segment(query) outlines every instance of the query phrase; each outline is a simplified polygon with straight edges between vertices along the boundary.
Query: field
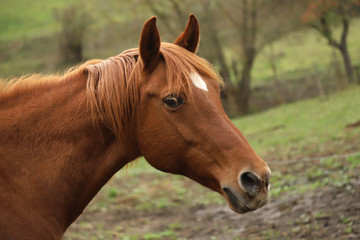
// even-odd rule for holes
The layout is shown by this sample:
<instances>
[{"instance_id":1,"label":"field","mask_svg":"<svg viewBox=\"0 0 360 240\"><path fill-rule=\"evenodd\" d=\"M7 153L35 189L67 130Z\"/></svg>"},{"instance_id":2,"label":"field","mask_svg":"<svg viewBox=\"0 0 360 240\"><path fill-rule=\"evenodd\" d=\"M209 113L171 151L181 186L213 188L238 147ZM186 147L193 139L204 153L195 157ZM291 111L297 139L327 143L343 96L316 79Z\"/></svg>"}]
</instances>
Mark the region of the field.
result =
<instances>
[{"instance_id":1,"label":"field","mask_svg":"<svg viewBox=\"0 0 360 240\"><path fill-rule=\"evenodd\" d=\"M326 99L313 99L287 105L259 114L232 120L242 131L256 150L269 164L273 172L271 182L271 202L264 207L251 213L240 215L231 212L221 196L183 177L162 173L152 168L143 160L118 173L101 191L87 208L84 213L70 228L65 235L65 240L96 239L223 239L238 239L360 239L360 233L360 152L360 87L352 85L345 91L330 96Z\"/></svg>"}]
</instances>

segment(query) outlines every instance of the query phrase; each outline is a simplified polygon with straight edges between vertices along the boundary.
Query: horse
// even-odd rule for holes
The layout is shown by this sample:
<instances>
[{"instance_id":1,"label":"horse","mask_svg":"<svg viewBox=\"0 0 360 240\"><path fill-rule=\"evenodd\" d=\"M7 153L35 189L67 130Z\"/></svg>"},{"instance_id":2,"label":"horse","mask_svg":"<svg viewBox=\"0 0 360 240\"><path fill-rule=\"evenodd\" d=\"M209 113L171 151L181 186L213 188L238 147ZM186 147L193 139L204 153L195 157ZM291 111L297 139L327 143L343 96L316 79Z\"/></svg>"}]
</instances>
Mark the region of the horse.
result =
<instances>
[{"instance_id":1,"label":"horse","mask_svg":"<svg viewBox=\"0 0 360 240\"><path fill-rule=\"evenodd\" d=\"M61 239L67 228L74 222L91 200L115 173L131 162L142 156L155 168L168 173L183 175L222 195L232 210L241 214L260 208L268 202L270 170L264 160L256 154L243 135L228 118L221 103L220 92L223 82L211 63L196 55L200 34L198 20L191 14L185 29L173 43L161 42L155 16L145 22L141 33L139 47L127 50L116 56L103 60L91 60L70 69L62 75L32 75L9 81L0 88L0 238L8 240L17 239Z\"/></svg>"}]
</instances>

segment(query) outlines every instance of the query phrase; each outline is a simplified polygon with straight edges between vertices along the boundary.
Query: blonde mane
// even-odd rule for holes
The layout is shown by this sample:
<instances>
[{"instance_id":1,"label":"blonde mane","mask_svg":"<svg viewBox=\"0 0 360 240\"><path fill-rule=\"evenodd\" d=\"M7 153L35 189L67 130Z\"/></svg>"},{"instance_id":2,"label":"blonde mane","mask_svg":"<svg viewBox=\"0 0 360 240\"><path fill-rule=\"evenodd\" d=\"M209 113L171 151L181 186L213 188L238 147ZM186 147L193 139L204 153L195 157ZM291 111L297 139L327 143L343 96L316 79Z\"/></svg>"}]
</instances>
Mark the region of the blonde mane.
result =
<instances>
[{"instance_id":1,"label":"blonde mane","mask_svg":"<svg viewBox=\"0 0 360 240\"><path fill-rule=\"evenodd\" d=\"M95 119L101 118L114 133L118 137L126 139L126 133L133 121L136 108L139 104L139 88L143 64L139 55L139 48L133 48L125 51L117 56L111 57L105 60L91 60L83 64L68 70L63 76L57 75L34 75L12 80L6 84L0 85L0 100L3 95L30 90L39 86L51 86L52 82L67 81L71 81L87 74L87 101L93 117ZM185 94L191 94L191 86L192 82L190 78L191 73L195 71L216 81L223 86L223 82L212 65L205 60L177 45L166 43L161 43L160 52L166 66L167 79L169 88L174 92L185 91Z\"/></svg>"}]
</instances>

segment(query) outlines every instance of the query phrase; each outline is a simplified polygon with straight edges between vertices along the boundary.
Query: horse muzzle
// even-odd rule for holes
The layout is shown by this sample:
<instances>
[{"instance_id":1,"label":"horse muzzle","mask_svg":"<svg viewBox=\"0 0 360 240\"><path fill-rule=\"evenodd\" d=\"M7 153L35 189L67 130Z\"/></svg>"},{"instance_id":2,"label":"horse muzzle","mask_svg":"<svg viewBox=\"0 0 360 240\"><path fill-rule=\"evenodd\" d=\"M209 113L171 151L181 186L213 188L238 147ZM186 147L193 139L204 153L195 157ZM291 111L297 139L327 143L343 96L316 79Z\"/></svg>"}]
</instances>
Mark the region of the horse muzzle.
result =
<instances>
[{"instance_id":1,"label":"horse muzzle","mask_svg":"<svg viewBox=\"0 0 360 240\"><path fill-rule=\"evenodd\" d=\"M222 188L223 194L227 201L231 209L237 213L243 214L257 209L263 206L268 202L269 198L269 188L270 190L269 182L270 174L265 174L262 180L257 174L247 171L240 174L239 181L239 186L234 187L227 185L223 185Z\"/></svg>"}]
</instances>

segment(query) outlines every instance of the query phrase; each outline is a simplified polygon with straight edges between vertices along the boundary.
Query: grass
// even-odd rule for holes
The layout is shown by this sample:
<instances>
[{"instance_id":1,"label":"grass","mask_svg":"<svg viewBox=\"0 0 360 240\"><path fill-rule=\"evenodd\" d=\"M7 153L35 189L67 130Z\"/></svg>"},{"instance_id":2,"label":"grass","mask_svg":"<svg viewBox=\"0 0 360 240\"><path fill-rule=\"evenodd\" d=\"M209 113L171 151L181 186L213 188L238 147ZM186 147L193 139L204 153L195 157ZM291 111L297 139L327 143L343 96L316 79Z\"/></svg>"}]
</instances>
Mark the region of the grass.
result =
<instances>
[{"instance_id":1,"label":"grass","mask_svg":"<svg viewBox=\"0 0 360 240\"><path fill-rule=\"evenodd\" d=\"M319 156L359 151L359 144L360 128L345 128L349 124L360 121L360 116L357 109L360 109L360 86L350 85L347 90L330 95L325 100L320 98L306 100L284 105L261 113L233 120L236 126L241 129L254 149L269 162L282 160L292 160L312 156ZM273 168L271 196L277 197L286 192L304 193L306 191L331 184L338 187L345 186L352 177L356 177L354 170L360 168L360 155L349 157L343 160L329 158L309 165L302 163L285 166L286 170L276 164ZM355 190L348 186L350 192Z\"/></svg>"},{"instance_id":2,"label":"grass","mask_svg":"<svg viewBox=\"0 0 360 240\"><path fill-rule=\"evenodd\" d=\"M330 158L323 162L316 162L309 165L299 164L288 166L289 170L277 169L272 173L272 188L270 193L272 197L277 197L281 196L285 193L302 194L310 190L316 189L320 187L329 186L344 187L351 195L356 191L350 183L350 180L357 177L356 171L360 170L360 154L353 158L356 159L356 166L351 166L350 162L348 158L335 160Z\"/></svg>"},{"instance_id":3,"label":"grass","mask_svg":"<svg viewBox=\"0 0 360 240\"><path fill-rule=\"evenodd\" d=\"M255 150L262 156L269 156L270 153L276 153L276 158L285 159L292 158L297 156L316 155L326 152L336 152L336 149L328 149L328 145L340 144L345 146L341 149L338 149L339 153L348 150L344 140L360 134L360 128L354 128L351 130L346 130L346 125L360 120L358 109L360 109L360 86L350 85L346 91L336 93L327 97L325 100L317 98L284 105L274 109L261 113L248 116L234 120L235 125L244 133ZM348 147L354 147L349 145Z\"/></svg>"}]
</instances>

